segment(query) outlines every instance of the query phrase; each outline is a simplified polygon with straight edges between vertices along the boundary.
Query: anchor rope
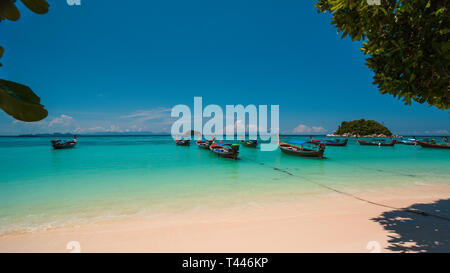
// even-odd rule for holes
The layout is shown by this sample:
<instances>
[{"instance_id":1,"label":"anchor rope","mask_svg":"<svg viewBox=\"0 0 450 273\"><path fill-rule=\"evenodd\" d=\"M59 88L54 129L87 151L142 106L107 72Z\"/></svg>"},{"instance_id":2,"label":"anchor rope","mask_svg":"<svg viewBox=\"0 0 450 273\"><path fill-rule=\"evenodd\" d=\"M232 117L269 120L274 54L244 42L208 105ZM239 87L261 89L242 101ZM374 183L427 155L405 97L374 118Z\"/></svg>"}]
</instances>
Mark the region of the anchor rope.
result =
<instances>
[{"instance_id":1,"label":"anchor rope","mask_svg":"<svg viewBox=\"0 0 450 273\"><path fill-rule=\"evenodd\" d=\"M365 169L370 170L381 172L389 173L394 174L401 176L412 177L423 178L421 179L425 178L424 176L420 175L412 175L403 173L390 170L384 170L377 168L361 166L356 165L357 168ZM348 164L340 162L334 162L334 163L347 166L356 166L354 165Z\"/></svg>"},{"instance_id":2,"label":"anchor rope","mask_svg":"<svg viewBox=\"0 0 450 273\"><path fill-rule=\"evenodd\" d=\"M340 194L345 195L358 200L364 202L374 205L391 209L398 210L419 215L427 217L432 217L436 218L450 222L450 218L443 216L430 213L421 210L415 209L401 208L388 205L372 201L344 191L335 188L318 182L304 176L298 175L299 174L294 174L288 170L269 165L265 163L249 158L245 157L241 157L242 159L250 161L256 163L261 166L265 166L272 169L286 174L292 176L299 177L303 179L308 182L335 192Z\"/></svg>"}]
</instances>

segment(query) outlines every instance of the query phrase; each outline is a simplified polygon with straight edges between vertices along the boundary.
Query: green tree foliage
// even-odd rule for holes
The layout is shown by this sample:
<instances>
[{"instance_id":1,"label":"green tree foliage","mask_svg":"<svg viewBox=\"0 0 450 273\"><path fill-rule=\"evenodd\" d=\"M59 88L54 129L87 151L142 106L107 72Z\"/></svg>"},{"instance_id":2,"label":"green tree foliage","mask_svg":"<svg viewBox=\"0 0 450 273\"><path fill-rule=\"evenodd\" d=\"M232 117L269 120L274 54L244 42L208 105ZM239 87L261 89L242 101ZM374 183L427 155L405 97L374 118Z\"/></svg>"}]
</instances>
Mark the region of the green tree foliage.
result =
<instances>
[{"instance_id":1,"label":"green tree foliage","mask_svg":"<svg viewBox=\"0 0 450 273\"><path fill-rule=\"evenodd\" d=\"M0 108L16 119L29 122L43 120L48 114L47 110L40 103L40 98L27 86L10 81L0 79ZM13 21L17 21L20 17L20 13L15 4L16 0L0 0L0 22L5 19ZM44 14L48 12L49 4L44 0L20 0L24 5L32 11L38 14ZM0 46L0 58L3 56L4 48Z\"/></svg>"},{"instance_id":2,"label":"green tree foliage","mask_svg":"<svg viewBox=\"0 0 450 273\"><path fill-rule=\"evenodd\" d=\"M18 9L15 4L17 0L0 0L0 21L5 19L13 21L17 21L20 17L20 13ZM38 14L44 14L48 12L49 6L46 0L21 0L22 3L29 9L34 12Z\"/></svg>"},{"instance_id":3,"label":"green tree foliage","mask_svg":"<svg viewBox=\"0 0 450 273\"><path fill-rule=\"evenodd\" d=\"M330 12L332 16L332 24L336 26L339 33L343 33L341 39L348 35L354 41L363 41L362 51L368 56L366 65L375 72L374 81L382 94L390 94L410 105L412 100L430 105L445 110L450 108L450 80L449 76L450 66L450 17L449 12L450 0L380 0L381 5L369 5L367 0L320 0L315 4L319 12Z\"/></svg>"},{"instance_id":4,"label":"green tree foliage","mask_svg":"<svg viewBox=\"0 0 450 273\"><path fill-rule=\"evenodd\" d=\"M391 131L386 127L374 120L370 120L360 119L361 120L347 121L343 121L336 132L334 134L338 135L342 135L346 133L355 134L362 136L370 135L375 134L382 134L388 136L392 135Z\"/></svg>"},{"instance_id":5,"label":"green tree foliage","mask_svg":"<svg viewBox=\"0 0 450 273\"><path fill-rule=\"evenodd\" d=\"M0 78L0 107L8 114L19 120L24 121L36 121L41 120L46 117L48 113L40 103L40 99L37 95L33 93L29 87L11 81L1 80Z\"/></svg>"}]
</instances>

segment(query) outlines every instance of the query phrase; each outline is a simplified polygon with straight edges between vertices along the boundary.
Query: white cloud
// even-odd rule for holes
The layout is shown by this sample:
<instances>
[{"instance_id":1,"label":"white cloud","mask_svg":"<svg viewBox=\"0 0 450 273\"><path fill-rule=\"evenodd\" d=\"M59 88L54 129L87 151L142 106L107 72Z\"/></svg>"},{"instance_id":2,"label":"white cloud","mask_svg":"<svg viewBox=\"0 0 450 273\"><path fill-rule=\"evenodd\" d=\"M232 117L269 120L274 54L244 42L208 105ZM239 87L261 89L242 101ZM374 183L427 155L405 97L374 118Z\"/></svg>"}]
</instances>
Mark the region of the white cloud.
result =
<instances>
[{"instance_id":1,"label":"white cloud","mask_svg":"<svg viewBox=\"0 0 450 273\"><path fill-rule=\"evenodd\" d=\"M144 110L137 111L128 115L121 116L118 121L121 125L121 127L128 129L131 131L149 131L156 132L169 131L168 126L174 122L170 114L172 109L170 108L159 107L154 109Z\"/></svg>"},{"instance_id":2,"label":"white cloud","mask_svg":"<svg viewBox=\"0 0 450 273\"><path fill-rule=\"evenodd\" d=\"M448 135L449 133L449 131L445 129L441 129L443 130L438 130L434 131L437 133L435 134L439 134Z\"/></svg>"},{"instance_id":3,"label":"white cloud","mask_svg":"<svg viewBox=\"0 0 450 273\"><path fill-rule=\"evenodd\" d=\"M143 122L145 121L159 119L170 118L170 114L169 113L171 110L171 108L155 108L157 109L145 110L141 110L129 115L122 116L121 118L130 119L134 119L139 122Z\"/></svg>"},{"instance_id":4,"label":"white cloud","mask_svg":"<svg viewBox=\"0 0 450 273\"><path fill-rule=\"evenodd\" d=\"M72 117L67 115L61 114L60 117L57 117L53 119L49 122L48 127L51 127L55 125L69 126L73 119Z\"/></svg>"},{"instance_id":5,"label":"white cloud","mask_svg":"<svg viewBox=\"0 0 450 273\"><path fill-rule=\"evenodd\" d=\"M235 133L241 130L244 131L246 131L254 133L258 131L258 126L254 124L244 124L242 120L236 120L234 124L235 125L229 125L224 127L224 132L233 131L233 129Z\"/></svg>"},{"instance_id":6,"label":"white cloud","mask_svg":"<svg viewBox=\"0 0 450 273\"><path fill-rule=\"evenodd\" d=\"M84 133L88 133L107 132L122 132L139 131L138 129L134 130L129 130L131 129L127 128L124 129L117 125L113 124L112 124L108 126L96 126L84 129L80 129L79 131ZM130 126L133 127L135 126Z\"/></svg>"},{"instance_id":7,"label":"white cloud","mask_svg":"<svg viewBox=\"0 0 450 273\"><path fill-rule=\"evenodd\" d=\"M311 127L303 124L299 124L298 126L293 129L293 133L301 134L304 133L323 133L328 132L326 131L328 130L321 126L313 126Z\"/></svg>"},{"instance_id":8,"label":"white cloud","mask_svg":"<svg viewBox=\"0 0 450 273\"><path fill-rule=\"evenodd\" d=\"M449 135L449 131L445 129L440 129L436 130L428 130L424 131L424 134L427 135Z\"/></svg>"}]
</instances>

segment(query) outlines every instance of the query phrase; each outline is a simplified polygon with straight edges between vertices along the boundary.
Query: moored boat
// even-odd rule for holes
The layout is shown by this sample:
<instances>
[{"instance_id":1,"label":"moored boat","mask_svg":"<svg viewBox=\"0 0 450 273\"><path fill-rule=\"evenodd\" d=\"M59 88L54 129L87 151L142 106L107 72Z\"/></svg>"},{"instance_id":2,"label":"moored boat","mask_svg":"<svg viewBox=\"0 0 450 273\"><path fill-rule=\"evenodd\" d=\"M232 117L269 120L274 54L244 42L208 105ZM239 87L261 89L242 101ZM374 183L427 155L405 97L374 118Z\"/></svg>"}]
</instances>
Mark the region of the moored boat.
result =
<instances>
[{"instance_id":1,"label":"moored boat","mask_svg":"<svg viewBox=\"0 0 450 273\"><path fill-rule=\"evenodd\" d=\"M401 140L398 141L397 139L395 142L396 144L411 145L417 145L417 140L415 138L407 140L404 140L402 136Z\"/></svg>"},{"instance_id":2,"label":"moored boat","mask_svg":"<svg viewBox=\"0 0 450 273\"><path fill-rule=\"evenodd\" d=\"M257 147L258 142L256 141L258 140L241 140L240 142L243 146L250 147Z\"/></svg>"},{"instance_id":3,"label":"moored boat","mask_svg":"<svg viewBox=\"0 0 450 273\"><path fill-rule=\"evenodd\" d=\"M428 148L444 148L450 149L450 144L446 143L447 144L439 144L435 142L429 142L421 141L417 141L417 142L421 147Z\"/></svg>"},{"instance_id":4,"label":"moored boat","mask_svg":"<svg viewBox=\"0 0 450 273\"><path fill-rule=\"evenodd\" d=\"M219 156L236 160L238 156L239 152L239 145L237 144L218 144L214 142L214 138L213 137L213 141L209 148L210 148L211 151Z\"/></svg>"},{"instance_id":5,"label":"moored boat","mask_svg":"<svg viewBox=\"0 0 450 273\"><path fill-rule=\"evenodd\" d=\"M311 143L319 145L320 143L324 143L326 147L327 146L346 146L348 142L348 140L347 138L343 140L335 139L314 139L310 135L311 140L310 141Z\"/></svg>"},{"instance_id":6,"label":"moored boat","mask_svg":"<svg viewBox=\"0 0 450 273\"><path fill-rule=\"evenodd\" d=\"M309 143L305 141L290 141L291 144L285 143L280 141L279 137L277 134L278 141L278 145L281 151L287 154L306 157L311 157L323 159L323 156L325 148L325 144L322 142L319 144L314 144L314 147L310 149L311 148L304 148L303 145Z\"/></svg>"},{"instance_id":7,"label":"moored boat","mask_svg":"<svg viewBox=\"0 0 450 273\"><path fill-rule=\"evenodd\" d=\"M210 146L212 143L212 141L210 140L200 140L200 139L196 142L198 146L199 147L204 149L208 149L209 151Z\"/></svg>"},{"instance_id":8,"label":"moored boat","mask_svg":"<svg viewBox=\"0 0 450 273\"><path fill-rule=\"evenodd\" d=\"M357 137L357 141L360 145L367 146L394 146L396 142L397 141L393 140L389 143L384 142L384 140L371 140L373 141L362 140L358 138Z\"/></svg>"},{"instance_id":9,"label":"moored boat","mask_svg":"<svg viewBox=\"0 0 450 273\"><path fill-rule=\"evenodd\" d=\"M76 136L77 135L74 135L74 139L69 141L63 141L60 139L55 140L51 140L52 146L55 149L66 149L75 147L77 143Z\"/></svg>"},{"instance_id":10,"label":"moored boat","mask_svg":"<svg viewBox=\"0 0 450 273\"><path fill-rule=\"evenodd\" d=\"M181 146L190 146L190 140L188 139L181 138L183 139L175 139L175 141L176 145Z\"/></svg>"}]
</instances>

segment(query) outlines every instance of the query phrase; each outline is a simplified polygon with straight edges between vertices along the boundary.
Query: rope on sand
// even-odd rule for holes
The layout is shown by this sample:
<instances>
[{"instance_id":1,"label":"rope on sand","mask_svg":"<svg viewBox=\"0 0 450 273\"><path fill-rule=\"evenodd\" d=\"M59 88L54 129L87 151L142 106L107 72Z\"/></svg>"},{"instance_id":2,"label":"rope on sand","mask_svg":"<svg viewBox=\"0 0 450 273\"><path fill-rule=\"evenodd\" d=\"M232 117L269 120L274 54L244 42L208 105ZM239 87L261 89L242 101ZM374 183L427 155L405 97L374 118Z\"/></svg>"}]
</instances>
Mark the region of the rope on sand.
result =
<instances>
[{"instance_id":1,"label":"rope on sand","mask_svg":"<svg viewBox=\"0 0 450 273\"><path fill-rule=\"evenodd\" d=\"M299 177L303 179L308 182L335 192L340 194L345 195L358 200L364 202L374 205L391 209L398 210L419 215L427 217L432 217L436 218L450 222L450 218L426 212L416 209L400 208L368 200L347 192L342 191L324 184L315 181L307 177L291 173L287 170L272 166L265 163L254 160L250 158L242 157L242 159L254 162L262 166L266 166L276 171L281 172L290 176L294 176Z\"/></svg>"}]
</instances>

